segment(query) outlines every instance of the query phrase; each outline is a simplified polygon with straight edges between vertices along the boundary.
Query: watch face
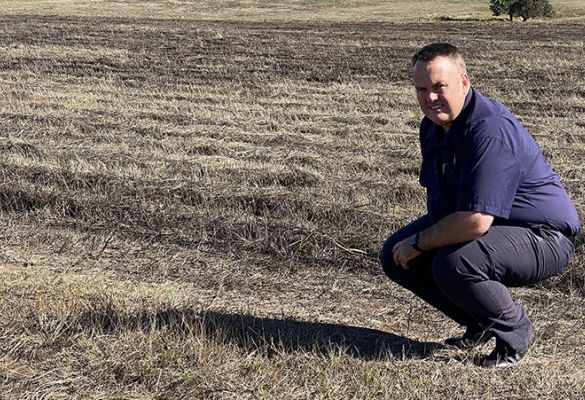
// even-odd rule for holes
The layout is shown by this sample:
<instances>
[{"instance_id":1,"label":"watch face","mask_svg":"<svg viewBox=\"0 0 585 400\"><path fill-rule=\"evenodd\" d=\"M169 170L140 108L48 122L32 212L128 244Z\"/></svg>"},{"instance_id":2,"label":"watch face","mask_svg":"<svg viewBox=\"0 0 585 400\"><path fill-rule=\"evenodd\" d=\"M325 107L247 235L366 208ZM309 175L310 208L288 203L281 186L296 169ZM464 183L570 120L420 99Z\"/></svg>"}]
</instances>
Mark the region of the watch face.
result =
<instances>
[{"instance_id":1,"label":"watch face","mask_svg":"<svg viewBox=\"0 0 585 400\"><path fill-rule=\"evenodd\" d=\"M417 235L412 235L409 239L409 243L411 246L415 246L418 245L418 239Z\"/></svg>"}]
</instances>

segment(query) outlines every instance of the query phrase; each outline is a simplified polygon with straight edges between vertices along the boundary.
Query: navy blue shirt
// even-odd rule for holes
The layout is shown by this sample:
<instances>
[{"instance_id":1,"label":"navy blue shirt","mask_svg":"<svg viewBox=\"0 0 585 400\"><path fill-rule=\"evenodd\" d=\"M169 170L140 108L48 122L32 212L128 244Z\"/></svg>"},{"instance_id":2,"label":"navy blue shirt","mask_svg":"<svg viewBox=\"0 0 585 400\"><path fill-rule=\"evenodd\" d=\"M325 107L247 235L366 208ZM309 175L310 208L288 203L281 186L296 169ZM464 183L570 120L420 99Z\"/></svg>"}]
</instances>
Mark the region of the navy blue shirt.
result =
<instances>
[{"instance_id":1,"label":"navy blue shirt","mask_svg":"<svg viewBox=\"0 0 585 400\"><path fill-rule=\"evenodd\" d=\"M437 221L449 214L458 211L480 212L494 216L494 224L524 226L543 224L569 235L576 235L580 228L579 216L557 174L553 171L534 139L505 106L498 102L488 98L472 88L468 95L462 112L453 122L447 133L439 126L426 117L422 121L420 131L422 161L420 184L427 189L427 210L432 220Z\"/></svg>"}]
</instances>

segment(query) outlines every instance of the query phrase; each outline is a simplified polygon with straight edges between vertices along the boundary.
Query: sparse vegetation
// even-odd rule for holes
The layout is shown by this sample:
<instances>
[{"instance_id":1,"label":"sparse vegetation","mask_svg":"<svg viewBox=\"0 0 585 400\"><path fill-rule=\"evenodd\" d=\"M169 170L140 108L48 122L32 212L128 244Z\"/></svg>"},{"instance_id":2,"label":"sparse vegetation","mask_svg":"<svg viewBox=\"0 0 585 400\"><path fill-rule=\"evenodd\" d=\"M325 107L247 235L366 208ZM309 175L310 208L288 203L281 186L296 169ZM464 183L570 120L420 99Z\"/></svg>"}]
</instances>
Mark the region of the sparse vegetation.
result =
<instances>
[{"instance_id":1,"label":"sparse vegetation","mask_svg":"<svg viewBox=\"0 0 585 400\"><path fill-rule=\"evenodd\" d=\"M382 17L371 3L349 3L338 16L329 13L330 3L294 2L289 10L283 3L229 2L53 2L2 3L0 10L0 394L1 399L459 399L577 399L585 392L584 368L585 257L581 240L571 266L560 276L534 288L513 289L517 298L527 306L537 328L537 344L518 369L485 372L471 363L487 347L468 354L442 348L437 342L461 329L390 282L378 269L377 252L386 235L424 211L424 194L417 181L419 162L417 136L419 117L407 64L414 50L431 40L449 40L464 49L475 86L507 104L532 132L564 182L581 215L585 215L585 187L582 182L585 135L584 20L577 18L508 25L500 21L440 21L435 2L420 2L418 12L404 11L402 2L391 2ZM433 18L402 20L402 16L417 14ZM461 15L476 12L459 5Z\"/></svg>"}]
</instances>

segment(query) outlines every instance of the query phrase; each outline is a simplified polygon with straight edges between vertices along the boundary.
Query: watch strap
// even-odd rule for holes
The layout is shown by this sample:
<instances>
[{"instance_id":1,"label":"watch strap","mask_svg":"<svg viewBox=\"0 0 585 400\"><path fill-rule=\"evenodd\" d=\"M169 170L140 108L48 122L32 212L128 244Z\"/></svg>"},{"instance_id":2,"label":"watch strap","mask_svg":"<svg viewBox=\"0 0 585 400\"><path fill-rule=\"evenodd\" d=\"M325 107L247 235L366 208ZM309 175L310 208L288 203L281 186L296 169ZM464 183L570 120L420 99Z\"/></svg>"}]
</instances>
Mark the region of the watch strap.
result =
<instances>
[{"instance_id":1,"label":"watch strap","mask_svg":"<svg viewBox=\"0 0 585 400\"><path fill-rule=\"evenodd\" d=\"M420 252L422 252L426 251L418 246L420 233L417 233L411 237L410 244L414 249Z\"/></svg>"}]
</instances>

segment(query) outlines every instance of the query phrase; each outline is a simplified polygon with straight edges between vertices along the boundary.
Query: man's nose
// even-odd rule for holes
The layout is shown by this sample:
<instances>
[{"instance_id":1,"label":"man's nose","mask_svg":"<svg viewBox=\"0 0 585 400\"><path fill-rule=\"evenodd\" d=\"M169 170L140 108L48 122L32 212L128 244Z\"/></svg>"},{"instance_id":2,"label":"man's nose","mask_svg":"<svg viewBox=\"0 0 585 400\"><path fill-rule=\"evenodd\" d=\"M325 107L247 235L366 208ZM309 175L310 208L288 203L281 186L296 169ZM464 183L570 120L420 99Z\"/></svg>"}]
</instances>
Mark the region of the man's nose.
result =
<instances>
[{"instance_id":1,"label":"man's nose","mask_svg":"<svg viewBox=\"0 0 585 400\"><path fill-rule=\"evenodd\" d=\"M431 102L433 102L437 100L438 99L438 95L437 93L433 91L429 91L428 94L428 100Z\"/></svg>"}]
</instances>

